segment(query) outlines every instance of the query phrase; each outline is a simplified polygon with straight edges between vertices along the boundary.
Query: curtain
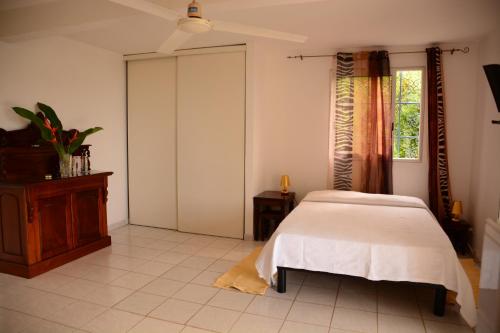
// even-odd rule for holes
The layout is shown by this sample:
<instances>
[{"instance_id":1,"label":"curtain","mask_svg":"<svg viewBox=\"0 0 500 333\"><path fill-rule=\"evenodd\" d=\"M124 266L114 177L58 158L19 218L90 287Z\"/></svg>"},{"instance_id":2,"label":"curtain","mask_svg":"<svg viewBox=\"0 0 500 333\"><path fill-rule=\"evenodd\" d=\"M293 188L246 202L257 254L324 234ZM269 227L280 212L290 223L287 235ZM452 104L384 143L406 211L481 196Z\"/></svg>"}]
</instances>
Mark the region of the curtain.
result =
<instances>
[{"instance_id":1,"label":"curtain","mask_svg":"<svg viewBox=\"0 0 500 333\"><path fill-rule=\"evenodd\" d=\"M427 57L428 116L429 154L429 198L430 208L440 223L451 217L451 192L449 184L449 179L448 162L446 140L446 130L444 96L442 71L441 60L441 49L436 47L426 49Z\"/></svg>"},{"instance_id":2,"label":"curtain","mask_svg":"<svg viewBox=\"0 0 500 333\"><path fill-rule=\"evenodd\" d=\"M374 51L372 52L346 53L338 53L335 81L335 103L331 114L332 128L331 133L334 137L333 144L333 188L341 190L353 190L371 193L392 194L392 89L388 51Z\"/></svg>"}]
</instances>

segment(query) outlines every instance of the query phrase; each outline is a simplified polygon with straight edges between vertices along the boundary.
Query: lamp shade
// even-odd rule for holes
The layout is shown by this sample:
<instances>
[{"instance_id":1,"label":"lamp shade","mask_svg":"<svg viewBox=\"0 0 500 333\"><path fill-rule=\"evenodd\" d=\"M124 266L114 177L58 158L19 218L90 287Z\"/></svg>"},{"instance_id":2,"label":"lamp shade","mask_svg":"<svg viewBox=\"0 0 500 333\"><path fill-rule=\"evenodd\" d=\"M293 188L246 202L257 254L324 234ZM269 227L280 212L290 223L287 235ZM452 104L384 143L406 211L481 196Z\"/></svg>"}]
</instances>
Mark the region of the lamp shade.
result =
<instances>
[{"instance_id":1,"label":"lamp shade","mask_svg":"<svg viewBox=\"0 0 500 333\"><path fill-rule=\"evenodd\" d=\"M280 187L281 185L281 192L284 193L288 193L288 188L290 185L290 180L288 175L282 175L281 178Z\"/></svg>"},{"instance_id":2,"label":"lamp shade","mask_svg":"<svg viewBox=\"0 0 500 333\"><path fill-rule=\"evenodd\" d=\"M459 220L462 214L462 202L460 201L455 201L453 202L452 211L453 219L455 220Z\"/></svg>"}]
</instances>

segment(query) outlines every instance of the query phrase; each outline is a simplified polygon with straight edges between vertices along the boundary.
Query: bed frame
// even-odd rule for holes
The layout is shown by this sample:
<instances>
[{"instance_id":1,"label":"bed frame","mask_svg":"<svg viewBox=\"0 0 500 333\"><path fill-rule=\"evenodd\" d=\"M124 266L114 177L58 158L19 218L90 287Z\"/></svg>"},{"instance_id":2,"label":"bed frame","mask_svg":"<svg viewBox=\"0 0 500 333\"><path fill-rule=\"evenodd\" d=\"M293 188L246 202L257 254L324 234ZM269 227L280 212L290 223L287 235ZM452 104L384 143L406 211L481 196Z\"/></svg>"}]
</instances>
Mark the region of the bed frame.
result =
<instances>
[{"instance_id":1,"label":"bed frame","mask_svg":"<svg viewBox=\"0 0 500 333\"><path fill-rule=\"evenodd\" d=\"M424 284L418 283L421 285L425 285L435 287L434 307L433 311L434 315L439 316L444 316L445 312L446 298L447 291L445 287L441 285ZM277 269L278 273L277 282L277 293L286 293L286 270L294 270L310 272L307 270L297 269L285 267L278 266Z\"/></svg>"}]
</instances>

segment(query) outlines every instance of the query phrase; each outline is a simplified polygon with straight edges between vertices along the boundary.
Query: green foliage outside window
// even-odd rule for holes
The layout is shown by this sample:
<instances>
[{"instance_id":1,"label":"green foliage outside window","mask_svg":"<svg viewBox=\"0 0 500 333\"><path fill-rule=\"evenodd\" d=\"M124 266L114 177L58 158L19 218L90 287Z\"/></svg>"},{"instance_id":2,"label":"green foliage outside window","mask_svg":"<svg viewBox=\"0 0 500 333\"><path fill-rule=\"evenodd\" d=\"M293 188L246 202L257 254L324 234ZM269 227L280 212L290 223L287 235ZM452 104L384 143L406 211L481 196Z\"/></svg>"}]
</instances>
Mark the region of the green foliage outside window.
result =
<instances>
[{"instance_id":1,"label":"green foliage outside window","mask_svg":"<svg viewBox=\"0 0 500 333\"><path fill-rule=\"evenodd\" d=\"M422 90L422 70L398 70L394 81L395 89L393 146L393 158L400 159L418 159L420 150L419 148L420 142L420 118Z\"/></svg>"}]
</instances>

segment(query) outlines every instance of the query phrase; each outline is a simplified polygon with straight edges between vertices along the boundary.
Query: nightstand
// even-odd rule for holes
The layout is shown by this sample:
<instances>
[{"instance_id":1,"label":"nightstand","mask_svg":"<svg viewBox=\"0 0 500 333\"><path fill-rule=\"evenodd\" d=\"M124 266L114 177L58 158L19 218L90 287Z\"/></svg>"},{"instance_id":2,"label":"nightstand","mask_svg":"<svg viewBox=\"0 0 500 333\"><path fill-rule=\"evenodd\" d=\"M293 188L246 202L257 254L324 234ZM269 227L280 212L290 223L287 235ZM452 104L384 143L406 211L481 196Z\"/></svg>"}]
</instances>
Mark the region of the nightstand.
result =
<instances>
[{"instance_id":1,"label":"nightstand","mask_svg":"<svg viewBox=\"0 0 500 333\"><path fill-rule=\"evenodd\" d=\"M469 240L472 232L472 228L470 224L463 220L457 221L447 220L442 225L443 229L448 236L454 247L457 252L462 255L466 255L469 254Z\"/></svg>"},{"instance_id":2,"label":"nightstand","mask_svg":"<svg viewBox=\"0 0 500 333\"><path fill-rule=\"evenodd\" d=\"M279 224L289 213L295 206L295 193L290 191L287 195L283 195L280 191L265 191L254 197L254 240L267 240L277 228Z\"/></svg>"}]
</instances>

